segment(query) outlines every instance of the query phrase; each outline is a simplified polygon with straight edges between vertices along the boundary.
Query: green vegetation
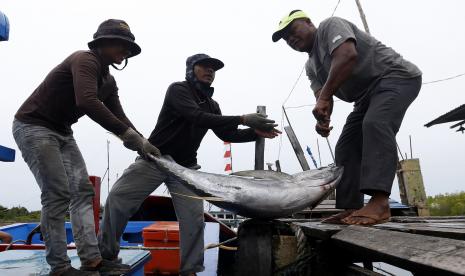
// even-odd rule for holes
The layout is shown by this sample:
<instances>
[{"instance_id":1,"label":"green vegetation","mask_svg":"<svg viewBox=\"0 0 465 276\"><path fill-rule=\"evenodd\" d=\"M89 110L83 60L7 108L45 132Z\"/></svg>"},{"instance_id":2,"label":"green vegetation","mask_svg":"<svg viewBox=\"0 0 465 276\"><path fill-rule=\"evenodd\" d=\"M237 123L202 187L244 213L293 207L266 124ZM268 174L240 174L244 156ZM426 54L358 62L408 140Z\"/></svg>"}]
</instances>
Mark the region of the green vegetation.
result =
<instances>
[{"instance_id":1,"label":"green vegetation","mask_svg":"<svg viewBox=\"0 0 465 276\"><path fill-rule=\"evenodd\" d=\"M465 192L460 192L458 193L451 193L441 194L434 196L428 196L427 201L429 209L430 207L430 212L432 216L461 216L465 215Z\"/></svg>"},{"instance_id":2,"label":"green vegetation","mask_svg":"<svg viewBox=\"0 0 465 276\"><path fill-rule=\"evenodd\" d=\"M9 209L5 207L0 205L0 222L35 222L40 221L40 211L29 211L25 208L20 206Z\"/></svg>"},{"instance_id":3,"label":"green vegetation","mask_svg":"<svg viewBox=\"0 0 465 276\"><path fill-rule=\"evenodd\" d=\"M40 217L41 211L29 211L24 207L20 206L9 209L1 205L0 206L0 223L27 222L40 222ZM104 209L103 205L100 205L100 218ZM70 220L69 213L68 211L65 218L68 222Z\"/></svg>"}]
</instances>

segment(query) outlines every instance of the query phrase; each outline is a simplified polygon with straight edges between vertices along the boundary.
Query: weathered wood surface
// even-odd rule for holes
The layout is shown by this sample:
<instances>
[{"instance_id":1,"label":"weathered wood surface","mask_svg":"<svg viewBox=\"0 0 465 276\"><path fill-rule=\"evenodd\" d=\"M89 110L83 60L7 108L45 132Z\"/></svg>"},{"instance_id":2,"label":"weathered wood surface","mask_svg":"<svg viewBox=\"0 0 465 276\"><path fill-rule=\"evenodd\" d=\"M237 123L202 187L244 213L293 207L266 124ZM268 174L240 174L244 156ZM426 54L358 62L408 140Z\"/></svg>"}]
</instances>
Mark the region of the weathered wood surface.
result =
<instances>
[{"instance_id":1,"label":"weathered wood surface","mask_svg":"<svg viewBox=\"0 0 465 276\"><path fill-rule=\"evenodd\" d=\"M321 218L323 216L327 216L340 212L344 211L343 210L335 208L335 200L326 199L328 200L324 200L318 205L313 209L309 209L309 208L302 210L292 215L295 218L305 219L304 218L310 219L313 217L317 218Z\"/></svg>"},{"instance_id":2,"label":"weathered wood surface","mask_svg":"<svg viewBox=\"0 0 465 276\"><path fill-rule=\"evenodd\" d=\"M391 230L410 233L417 234L440 237L448 238L453 239L465 240L465 220L459 222L429 222L407 223L401 223L391 222L378 225L374 226L375 228L387 230Z\"/></svg>"},{"instance_id":3,"label":"weathered wood surface","mask_svg":"<svg viewBox=\"0 0 465 276\"><path fill-rule=\"evenodd\" d=\"M465 216L425 216L421 217L413 216L414 217L408 216L400 216L396 217L391 217L391 222L413 223L426 222L424 223L437 222L465 222Z\"/></svg>"},{"instance_id":4,"label":"weathered wood surface","mask_svg":"<svg viewBox=\"0 0 465 276\"><path fill-rule=\"evenodd\" d=\"M429 211L426 200L427 199L420 167L419 159L408 159L399 161L399 168L397 172L398 181L399 185L399 191L402 203L409 206L413 206L417 208L418 214L420 216L429 216Z\"/></svg>"},{"instance_id":5,"label":"weathered wood surface","mask_svg":"<svg viewBox=\"0 0 465 276\"><path fill-rule=\"evenodd\" d=\"M402 232L454 239L465 240L465 217L393 217L390 222L380 224L373 226L374 228ZM304 219L294 219L294 221L308 235L316 238L327 239L332 235L343 229L346 225L334 225L321 223L319 219L312 219L308 220Z\"/></svg>"},{"instance_id":6,"label":"weathered wood surface","mask_svg":"<svg viewBox=\"0 0 465 276\"><path fill-rule=\"evenodd\" d=\"M265 139L262 137L257 137L255 145L255 164L254 166L255 170L264 170L264 159ZM266 115L266 106L257 106L257 113L261 114Z\"/></svg>"},{"instance_id":7,"label":"weathered wood surface","mask_svg":"<svg viewBox=\"0 0 465 276\"><path fill-rule=\"evenodd\" d=\"M316 253L319 258L312 260L312 272L330 275L379 275L368 270L350 266L351 263L363 262L367 264L371 262L384 262L411 271L416 275L465 275L465 217L393 217L391 222L369 227L327 224L321 223L320 219L281 219L269 222L250 220L242 224L239 230L239 250L237 254L237 268L236 275L266 275L275 268L273 264L273 254L272 237L274 230L280 228L277 232L281 235L293 235L277 226L292 224L300 228L312 245L312 251Z\"/></svg>"},{"instance_id":8,"label":"weathered wood surface","mask_svg":"<svg viewBox=\"0 0 465 276\"><path fill-rule=\"evenodd\" d=\"M294 224L302 229L303 232L309 237L323 240L327 240L331 238L332 236L346 227L348 227L346 225L342 225L328 224L322 223L319 221L311 221L309 222L295 222Z\"/></svg>"},{"instance_id":9,"label":"weathered wood surface","mask_svg":"<svg viewBox=\"0 0 465 276\"><path fill-rule=\"evenodd\" d=\"M399 232L383 230L369 227L355 226L349 226L333 235L331 239L335 245L352 253L354 257L359 255L386 262L411 271L420 275L465 275L465 241Z\"/></svg>"},{"instance_id":10,"label":"weathered wood surface","mask_svg":"<svg viewBox=\"0 0 465 276\"><path fill-rule=\"evenodd\" d=\"M273 268L272 249L272 228L273 224L269 221L263 221L251 219L243 222L238 229L238 250L236 254L236 268L234 275L242 276L243 275L250 275L265 276L272 275Z\"/></svg>"}]
</instances>

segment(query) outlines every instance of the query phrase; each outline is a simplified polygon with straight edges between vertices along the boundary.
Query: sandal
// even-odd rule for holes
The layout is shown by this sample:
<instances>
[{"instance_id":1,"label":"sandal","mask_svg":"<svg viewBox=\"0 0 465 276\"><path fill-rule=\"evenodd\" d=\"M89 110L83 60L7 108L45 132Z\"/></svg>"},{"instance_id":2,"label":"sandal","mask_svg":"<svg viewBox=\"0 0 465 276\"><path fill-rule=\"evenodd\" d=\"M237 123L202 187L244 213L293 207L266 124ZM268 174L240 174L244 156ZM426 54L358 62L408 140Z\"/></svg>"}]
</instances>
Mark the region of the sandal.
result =
<instances>
[{"instance_id":1,"label":"sandal","mask_svg":"<svg viewBox=\"0 0 465 276\"><path fill-rule=\"evenodd\" d=\"M380 218L379 216L366 214L365 215L361 214L353 214L349 216L346 217L349 218L356 218L367 219L371 220L367 223L352 223L344 221L343 222L344 224L351 225L370 226L378 224L380 224L388 222L390 219L390 215L389 215L386 217Z\"/></svg>"},{"instance_id":2,"label":"sandal","mask_svg":"<svg viewBox=\"0 0 465 276\"><path fill-rule=\"evenodd\" d=\"M335 214L326 218L321 221L321 223L332 224L347 224L341 220L345 218L351 215L353 215L351 214L357 210L353 209L348 209L350 210L346 210L337 214Z\"/></svg>"}]
</instances>

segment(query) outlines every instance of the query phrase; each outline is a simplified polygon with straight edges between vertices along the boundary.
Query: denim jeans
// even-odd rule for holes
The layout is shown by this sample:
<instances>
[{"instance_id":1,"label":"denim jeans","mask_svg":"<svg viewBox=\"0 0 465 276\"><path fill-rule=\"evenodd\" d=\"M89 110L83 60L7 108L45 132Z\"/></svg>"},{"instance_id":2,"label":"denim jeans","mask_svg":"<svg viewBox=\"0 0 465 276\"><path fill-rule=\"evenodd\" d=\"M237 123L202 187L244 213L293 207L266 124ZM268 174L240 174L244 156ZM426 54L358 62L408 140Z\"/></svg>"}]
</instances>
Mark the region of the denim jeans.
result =
<instances>
[{"instance_id":1,"label":"denim jeans","mask_svg":"<svg viewBox=\"0 0 465 276\"><path fill-rule=\"evenodd\" d=\"M106 259L114 259L118 256L119 250L119 242L129 218L137 211L147 196L148 196L160 185L164 182L171 194L177 218L179 222L180 230L180 273L183 275L203 271L204 251L204 230L203 201L198 199L188 197L194 194L175 179L169 176L158 168L154 162L147 161L142 158L138 157L136 161L127 168L112 188L105 204L103 219L101 223L98 238L102 256Z\"/></svg>"},{"instance_id":2,"label":"denim jeans","mask_svg":"<svg viewBox=\"0 0 465 276\"><path fill-rule=\"evenodd\" d=\"M27 124L15 119L13 123L13 135L25 161L32 172L41 191L41 202L42 206L41 219L41 231L43 235L46 248L46 259L51 268L51 274L58 273L67 269L71 266L69 257L67 255L67 242L65 228L65 216L69 207L73 234L77 249L82 265L87 265L101 259L95 232L92 200L94 195L94 191L88 175L84 161L76 142L72 135L63 135L42 126Z\"/></svg>"}]
</instances>

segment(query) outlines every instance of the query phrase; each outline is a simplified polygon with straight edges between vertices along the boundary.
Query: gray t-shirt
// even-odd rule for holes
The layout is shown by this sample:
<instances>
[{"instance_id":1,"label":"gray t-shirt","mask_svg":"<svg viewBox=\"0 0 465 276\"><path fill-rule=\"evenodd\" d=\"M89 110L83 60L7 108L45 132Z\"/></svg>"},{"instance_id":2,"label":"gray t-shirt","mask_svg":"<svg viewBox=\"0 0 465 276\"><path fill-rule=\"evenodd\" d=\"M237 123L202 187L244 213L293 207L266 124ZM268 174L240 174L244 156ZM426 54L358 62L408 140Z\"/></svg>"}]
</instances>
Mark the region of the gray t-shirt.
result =
<instances>
[{"instance_id":1,"label":"gray t-shirt","mask_svg":"<svg viewBox=\"0 0 465 276\"><path fill-rule=\"evenodd\" d=\"M344 19L336 17L332 17L322 21L317 30L314 44L305 67L307 75L311 82L311 87L314 92L319 91L327 80L331 64L331 55L336 48L348 40L354 40L358 54L357 62L350 78L344 82L335 95L342 100L349 102L359 101L364 97L376 81L382 78L412 78L422 75L421 71L412 63L406 60L391 48L384 45L373 37L357 28L354 24Z\"/></svg>"}]
</instances>

